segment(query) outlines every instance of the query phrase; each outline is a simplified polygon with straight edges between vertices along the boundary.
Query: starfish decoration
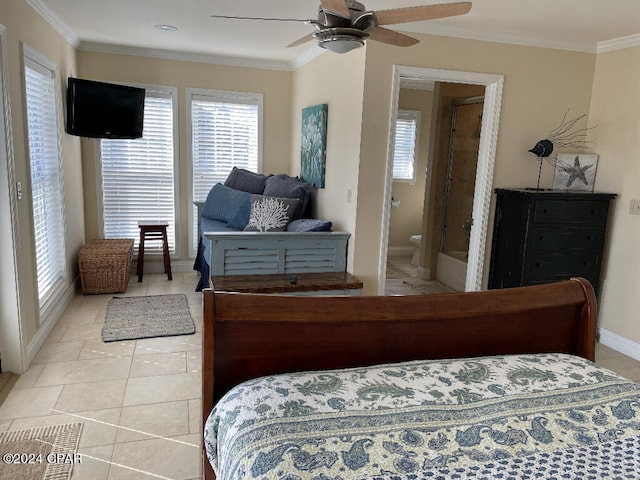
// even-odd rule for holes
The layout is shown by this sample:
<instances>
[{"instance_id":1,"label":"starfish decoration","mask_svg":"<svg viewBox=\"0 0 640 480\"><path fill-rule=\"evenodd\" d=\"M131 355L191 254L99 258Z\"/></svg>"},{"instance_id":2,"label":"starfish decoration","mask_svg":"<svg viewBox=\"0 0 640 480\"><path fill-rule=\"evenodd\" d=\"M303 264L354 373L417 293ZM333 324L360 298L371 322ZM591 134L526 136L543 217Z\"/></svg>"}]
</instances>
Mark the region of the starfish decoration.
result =
<instances>
[{"instance_id":1,"label":"starfish decoration","mask_svg":"<svg viewBox=\"0 0 640 480\"><path fill-rule=\"evenodd\" d=\"M583 181L585 185L589 184L586 177L586 173L594 164L590 164L585 166L581 166L578 155L576 155L574 159L574 164L572 166L563 162L559 166L562 172L569 175L566 185L567 187L571 186L574 181L578 180Z\"/></svg>"}]
</instances>

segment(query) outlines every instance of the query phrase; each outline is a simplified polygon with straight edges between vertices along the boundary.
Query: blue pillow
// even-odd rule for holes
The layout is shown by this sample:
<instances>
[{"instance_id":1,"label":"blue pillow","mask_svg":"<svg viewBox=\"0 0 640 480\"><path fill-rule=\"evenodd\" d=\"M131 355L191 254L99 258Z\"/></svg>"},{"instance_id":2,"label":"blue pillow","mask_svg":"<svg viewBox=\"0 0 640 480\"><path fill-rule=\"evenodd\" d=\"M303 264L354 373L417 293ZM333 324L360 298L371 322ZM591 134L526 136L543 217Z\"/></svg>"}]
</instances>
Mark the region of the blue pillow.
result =
<instances>
[{"instance_id":1,"label":"blue pillow","mask_svg":"<svg viewBox=\"0 0 640 480\"><path fill-rule=\"evenodd\" d=\"M245 205L250 205L250 196L251 194L230 188L218 183L212 187L208 195L202 211L202 216L221 221L228 222L232 221L236 224L241 222L237 217L239 210L250 208ZM248 220L248 212L246 215Z\"/></svg>"},{"instance_id":2,"label":"blue pillow","mask_svg":"<svg viewBox=\"0 0 640 480\"><path fill-rule=\"evenodd\" d=\"M299 202L298 206L292 217L292 221L298 219L304 215L312 188L311 184L297 177L291 177L285 174L279 174L267 178L263 196L269 196L285 198L298 198Z\"/></svg>"},{"instance_id":3,"label":"blue pillow","mask_svg":"<svg viewBox=\"0 0 640 480\"><path fill-rule=\"evenodd\" d=\"M237 190L255 194L262 194L265 188L267 176L244 169L236 167L233 168L226 180L225 180L224 185Z\"/></svg>"},{"instance_id":4,"label":"blue pillow","mask_svg":"<svg viewBox=\"0 0 640 480\"><path fill-rule=\"evenodd\" d=\"M302 232L325 231L331 231L332 223L331 221L328 221L316 219L299 219L291 222L287 227L287 231L292 232Z\"/></svg>"}]
</instances>

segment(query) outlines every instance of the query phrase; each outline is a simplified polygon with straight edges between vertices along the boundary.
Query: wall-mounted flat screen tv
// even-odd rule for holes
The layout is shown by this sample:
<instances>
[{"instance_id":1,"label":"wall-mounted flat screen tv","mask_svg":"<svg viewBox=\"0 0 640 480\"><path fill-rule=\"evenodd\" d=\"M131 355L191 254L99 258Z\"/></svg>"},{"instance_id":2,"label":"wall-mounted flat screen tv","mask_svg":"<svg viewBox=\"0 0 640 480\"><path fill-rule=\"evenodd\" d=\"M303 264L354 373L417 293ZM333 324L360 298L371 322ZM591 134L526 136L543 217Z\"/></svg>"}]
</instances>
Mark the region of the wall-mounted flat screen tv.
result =
<instances>
[{"instance_id":1,"label":"wall-mounted flat screen tv","mask_svg":"<svg viewBox=\"0 0 640 480\"><path fill-rule=\"evenodd\" d=\"M144 112L145 90L141 88L68 77L67 94L66 133L78 136L96 138L109 138L132 139L142 137Z\"/></svg>"}]
</instances>

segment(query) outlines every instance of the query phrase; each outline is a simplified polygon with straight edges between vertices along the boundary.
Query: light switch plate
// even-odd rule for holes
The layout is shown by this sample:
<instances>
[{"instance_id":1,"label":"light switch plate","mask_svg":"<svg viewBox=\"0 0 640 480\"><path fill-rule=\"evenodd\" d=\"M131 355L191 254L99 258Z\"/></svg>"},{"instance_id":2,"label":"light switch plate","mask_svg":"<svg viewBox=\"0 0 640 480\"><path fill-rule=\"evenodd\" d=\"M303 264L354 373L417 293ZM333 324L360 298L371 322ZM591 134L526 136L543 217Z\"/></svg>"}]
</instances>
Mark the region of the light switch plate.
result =
<instances>
[{"instance_id":1,"label":"light switch plate","mask_svg":"<svg viewBox=\"0 0 640 480\"><path fill-rule=\"evenodd\" d=\"M631 199L629 213L636 215L640 215L640 200L635 199Z\"/></svg>"}]
</instances>

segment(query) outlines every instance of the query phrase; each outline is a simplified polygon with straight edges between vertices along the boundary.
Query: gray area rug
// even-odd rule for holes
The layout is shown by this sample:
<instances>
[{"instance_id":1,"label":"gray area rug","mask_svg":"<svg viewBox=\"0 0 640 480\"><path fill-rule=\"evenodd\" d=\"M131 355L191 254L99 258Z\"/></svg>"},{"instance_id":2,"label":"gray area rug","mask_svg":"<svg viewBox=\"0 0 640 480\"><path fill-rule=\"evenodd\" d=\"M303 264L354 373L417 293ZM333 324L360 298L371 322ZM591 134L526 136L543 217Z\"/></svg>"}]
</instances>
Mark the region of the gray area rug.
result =
<instances>
[{"instance_id":1,"label":"gray area rug","mask_svg":"<svg viewBox=\"0 0 640 480\"><path fill-rule=\"evenodd\" d=\"M81 455L77 453L78 442L82 429L83 423L72 423L74 424L54 425L0 433L0 451L3 461L0 467L0 480L66 480L70 478L74 464L82 463Z\"/></svg>"},{"instance_id":2,"label":"gray area rug","mask_svg":"<svg viewBox=\"0 0 640 480\"><path fill-rule=\"evenodd\" d=\"M134 297L115 297L108 303L105 321L102 331L102 342L169 336L195 334L195 326L189 310L186 294L172 294L165 295Z\"/></svg>"}]
</instances>

